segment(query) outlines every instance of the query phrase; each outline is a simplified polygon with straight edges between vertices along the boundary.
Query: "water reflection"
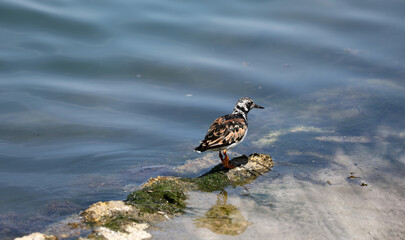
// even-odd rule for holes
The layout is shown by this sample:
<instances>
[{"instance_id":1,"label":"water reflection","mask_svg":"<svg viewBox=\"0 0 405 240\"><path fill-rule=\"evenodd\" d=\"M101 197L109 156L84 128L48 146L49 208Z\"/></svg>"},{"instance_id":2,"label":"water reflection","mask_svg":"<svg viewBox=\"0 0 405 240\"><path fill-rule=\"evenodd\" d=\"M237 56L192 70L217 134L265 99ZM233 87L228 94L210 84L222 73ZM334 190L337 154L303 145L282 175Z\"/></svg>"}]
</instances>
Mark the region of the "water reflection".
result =
<instances>
[{"instance_id":1,"label":"water reflection","mask_svg":"<svg viewBox=\"0 0 405 240\"><path fill-rule=\"evenodd\" d=\"M194 221L194 225L198 228L206 228L217 234L232 235L238 235L244 232L251 223L246 220L238 208L231 204L227 204L227 193L225 190L220 192L217 196L217 200L216 204L211 207L204 215L204 216L199 218Z\"/></svg>"}]
</instances>

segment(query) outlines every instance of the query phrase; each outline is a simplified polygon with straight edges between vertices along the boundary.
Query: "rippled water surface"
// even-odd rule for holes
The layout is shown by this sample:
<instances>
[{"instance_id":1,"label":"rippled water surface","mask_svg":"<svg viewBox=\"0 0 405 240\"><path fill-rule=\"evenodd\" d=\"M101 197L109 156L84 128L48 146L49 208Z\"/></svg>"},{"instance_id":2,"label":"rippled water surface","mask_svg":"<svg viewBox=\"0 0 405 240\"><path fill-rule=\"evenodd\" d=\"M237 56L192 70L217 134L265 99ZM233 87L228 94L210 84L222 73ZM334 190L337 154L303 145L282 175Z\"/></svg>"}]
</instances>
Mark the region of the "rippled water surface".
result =
<instances>
[{"instance_id":1,"label":"rippled water surface","mask_svg":"<svg viewBox=\"0 0 405 240\"><path fill-rule=\"evenodd\" d=\"M403 239L405 235L403 219L405 215L405 123L405 2L400 0L379 0L197 1L163 0L116 1L2 0L0 4L0 239L9 239L36 231L45 231L49 225L69 215L78 213L90 204L101 200L124 199L128 191L153 176L165 174L184 174L196 177L203 169L175 173L173 168L204 158L219 162L215 154L199 154L192 151L204 135L209 125L215 118L231 112L237 99L246 96L265 106L265 110L253 110L249 115L249 134L243 144L232 150L233 156L258 152L270 154L276 163L274 171L243 188L228 189L228 207L234 209L243 226L231 234L195 225L217 203L218 193L207 194L191 193L188 213L153 232L155 239L199 237L203 239L266 239L270 236L275 239Z\"/></svg>"}]
</instances>

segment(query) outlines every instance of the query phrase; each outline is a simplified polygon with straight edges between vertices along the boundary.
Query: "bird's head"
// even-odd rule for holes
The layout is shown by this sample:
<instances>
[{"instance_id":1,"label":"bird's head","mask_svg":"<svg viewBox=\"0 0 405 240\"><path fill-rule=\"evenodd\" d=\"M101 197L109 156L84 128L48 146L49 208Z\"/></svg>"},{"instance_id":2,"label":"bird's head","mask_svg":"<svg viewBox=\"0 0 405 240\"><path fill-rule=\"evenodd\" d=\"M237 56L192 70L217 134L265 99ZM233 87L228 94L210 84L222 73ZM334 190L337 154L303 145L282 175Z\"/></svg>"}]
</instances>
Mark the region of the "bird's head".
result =
<instances>
[{"instance_id":1,"label":"bird's head","mask_svg":"<svg viewBox=\"0 0 405 240\"><path fill-rule=\"evenodd\" d=\"M235 114L237 113L241 113L245 115L252 109L255 108L263 109L265 108L254 103L252 99L248 97L244 97L244 98L239 99L235 106L233 113Z\"/></svg>"}]
</instances>

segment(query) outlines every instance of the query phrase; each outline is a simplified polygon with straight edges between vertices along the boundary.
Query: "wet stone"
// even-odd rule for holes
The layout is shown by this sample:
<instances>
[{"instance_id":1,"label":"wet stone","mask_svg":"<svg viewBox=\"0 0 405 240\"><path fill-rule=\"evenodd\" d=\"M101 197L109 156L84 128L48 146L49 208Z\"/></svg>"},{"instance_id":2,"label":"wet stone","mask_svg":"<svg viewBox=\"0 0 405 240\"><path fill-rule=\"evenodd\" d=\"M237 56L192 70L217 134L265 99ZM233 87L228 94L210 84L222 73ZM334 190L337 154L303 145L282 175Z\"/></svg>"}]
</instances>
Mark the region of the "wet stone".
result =
<instances>
[{"instance_id":1,"label":"wet stone","mask_svg":"<svg viewBox=\"0 0 405 240\"><path fill-rule=\"evenodd\" d=\"M235 185L243 185L249 183L253 181L258 177L271 170L273 166L273 162L270 156L266 154L259 154L255 153L248 157L244 156L238 157L232 160L231 163L240 167L236 167L227 172L226 174L230 181Z\"/></svg>"}]
</instances>

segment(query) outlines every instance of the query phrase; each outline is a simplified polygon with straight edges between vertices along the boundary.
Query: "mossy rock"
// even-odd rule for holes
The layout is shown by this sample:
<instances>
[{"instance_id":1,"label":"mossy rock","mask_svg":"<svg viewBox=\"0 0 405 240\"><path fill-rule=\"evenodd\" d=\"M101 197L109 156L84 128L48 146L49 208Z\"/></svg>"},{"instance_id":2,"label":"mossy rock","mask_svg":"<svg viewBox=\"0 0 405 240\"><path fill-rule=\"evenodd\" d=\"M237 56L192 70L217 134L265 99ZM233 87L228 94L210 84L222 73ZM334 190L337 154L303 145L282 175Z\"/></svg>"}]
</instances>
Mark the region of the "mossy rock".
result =
<instances>
[{"instance_id":1,"label":"mossy rock","mask_svg":"<svg viewBox=\"0 0 405 240\"><path fill-rule=\"evenodd\" d=\"M133 216L125 214L119 213L119 214L112 216L106 219L105 220L104 224L102 226L110 229L114 231L124 231L123 226L125 226L131 223L140 223L140 220Z\"/></svg>"},{"instance_id":2,"label":"mossy rock","mask_svg":"<svg viewBox=\"0 0 405 240\"><path fill-rule=\"evenodd\" d=\"M190 190L196 190L210 192L223 190L230 185L242 185L251 182L259 176L271 170L273 163L271 157L266 154L259 154L255 153L248 157L244 155L233 159L229 162L236 167L232 169L224 169L221 163L202 176L195 178L159 177L149 179L147 183L143 185L140 189L129 194L126 201L130 204L137 207L141 212L148 213L164 212L170 214L178 214L183 213L185 206L186 192Z\"/></svg>"},{"instance_id":3,"label":"mossy rock","mask_svg":"<svg viewBox=\"0 0 405 240\"><path fill-rule=\"evenodd\" d=\"M258 177L262 175L271 170L271 167L273 167L273 162L271 156L267 154L262 154L254 153L249 156L243 155L232 159L229 163L236 167L235 168L229 169L224 168L222 164L218 164L208 172L199 177L195 178L186 178L180 179L186 182L189 182L193 184L191 190L197 190L209 192L215 191L219 191L225 189L228 185L237 186L244 185L249 183L253 181Z\"/></svg>"},{"instance_id":4,"label":"mossy rock","mask_svg":"<svg viewBox=\"0 0 405 240\"><path fill-rule=\"evenodd\" d=\"M176 214L183 213L184 209L186 206L185 199L186 201L186 196L184 187L179 182L173 180L169 180L165 181L159 181L155 182L149 186L143 188L132 193L128 195L126 202L137 207L141 212L150 213L155 213L160 211L171 214Z\"/></svg>"},{"instance_id":5,"label":"mossy rock","mask_svg":"<svg viewBox=\"0 0 405 240\"><path fill-rule=\"evenodd\" d=\"M231 183L225 173L223 171L221 172L215 172L195 178L182 178L182 181L188 182L192 184L190 190L198 190L206 192L210 192L222 190L231 184Z\"/></svg>"}]
</instances>

